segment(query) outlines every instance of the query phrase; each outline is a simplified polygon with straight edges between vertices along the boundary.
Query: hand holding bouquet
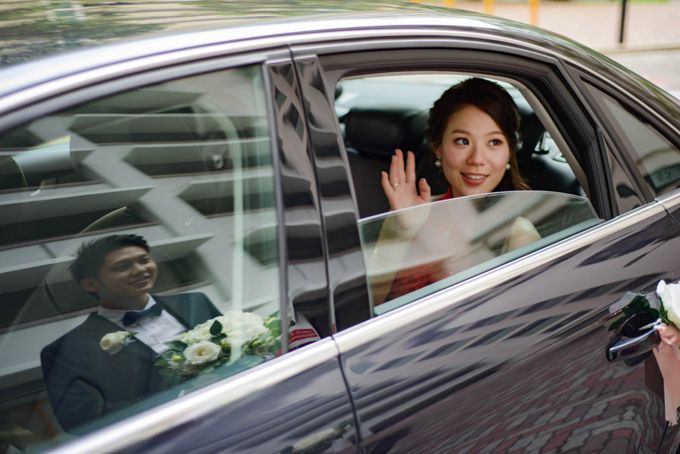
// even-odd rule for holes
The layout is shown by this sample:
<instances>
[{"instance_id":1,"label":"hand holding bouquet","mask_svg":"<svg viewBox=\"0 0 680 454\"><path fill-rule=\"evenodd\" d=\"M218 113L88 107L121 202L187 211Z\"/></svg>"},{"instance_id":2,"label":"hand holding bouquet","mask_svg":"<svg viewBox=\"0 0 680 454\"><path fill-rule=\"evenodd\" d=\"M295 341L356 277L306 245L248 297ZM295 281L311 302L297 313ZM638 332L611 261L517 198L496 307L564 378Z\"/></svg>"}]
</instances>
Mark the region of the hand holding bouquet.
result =
<instances>
[{"instance_id":1,"label":"hand holding bouquet","mask_svg":"<svg viewBox=\"0 0 680 454\"><path fill-rule=\"evenodd\" d=\"M606 349L607 359L612 362L622 359L626 365L632 366L641 363L650 353L654 355L663 378L665 409L665 418L673 425L677 423L677 409L680 404L680 283L670 284L660 281L657 286L656 295L633 295L610 307L610 315L604 319L609 325L609 330L615 332Z\"/></svg>"}]
</instances>

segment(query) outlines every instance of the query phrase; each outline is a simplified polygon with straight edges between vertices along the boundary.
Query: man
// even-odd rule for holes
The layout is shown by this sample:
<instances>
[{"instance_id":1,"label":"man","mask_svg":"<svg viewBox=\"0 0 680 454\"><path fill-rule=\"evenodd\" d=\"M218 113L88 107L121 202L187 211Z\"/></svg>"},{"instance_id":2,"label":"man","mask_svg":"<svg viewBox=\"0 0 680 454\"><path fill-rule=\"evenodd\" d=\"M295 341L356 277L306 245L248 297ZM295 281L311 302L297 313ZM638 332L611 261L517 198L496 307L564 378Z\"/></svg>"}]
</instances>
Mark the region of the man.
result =
<instances>
[{"instance_id":1,"label":"man","mask_svg":"<svg viewBox=\"0 0 680 454\"><path fill-rule=\"evenodd\" d=\"M70 269L74 278L84 290L99 300L99 310L89 315L85 322L44 348L41 353L41 362L49 399L55 415L64 429L70 431L105 414L118 410L168 388L171 384L162 377L154 363L158 354L166 350L165 343L178 334L220 314L206 296L200 293L189 293L162 297L149 294L157 278L157 265L150 256L148 243L140 236L130 234L106 236L82 245Z\"/></svg>"}]
</instances>

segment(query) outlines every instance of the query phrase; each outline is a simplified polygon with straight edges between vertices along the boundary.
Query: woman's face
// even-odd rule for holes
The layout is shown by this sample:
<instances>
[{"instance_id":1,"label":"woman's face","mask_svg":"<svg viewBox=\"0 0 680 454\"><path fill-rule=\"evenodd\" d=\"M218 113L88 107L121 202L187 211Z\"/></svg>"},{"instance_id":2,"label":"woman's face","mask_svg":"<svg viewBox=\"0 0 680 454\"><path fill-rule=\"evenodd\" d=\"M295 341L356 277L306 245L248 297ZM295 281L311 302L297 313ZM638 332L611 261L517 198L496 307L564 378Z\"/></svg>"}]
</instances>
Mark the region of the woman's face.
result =
<instances>
[{"instance_id":1,"label":"woman's face","mask_svg":"<svg viewBox=\"0 0 680 454\"><path fill-rule=\"evenodd\" d=\"M501 181L506 170L506 166L510 158L510 152L508 140L494 120L485 112L474 106L468 105L451 115L443 135L441 145L435 151L437 157L441 160L443 173L451 187L453 196L457 197L492 192Z\"/></svg>"}]
</instances>

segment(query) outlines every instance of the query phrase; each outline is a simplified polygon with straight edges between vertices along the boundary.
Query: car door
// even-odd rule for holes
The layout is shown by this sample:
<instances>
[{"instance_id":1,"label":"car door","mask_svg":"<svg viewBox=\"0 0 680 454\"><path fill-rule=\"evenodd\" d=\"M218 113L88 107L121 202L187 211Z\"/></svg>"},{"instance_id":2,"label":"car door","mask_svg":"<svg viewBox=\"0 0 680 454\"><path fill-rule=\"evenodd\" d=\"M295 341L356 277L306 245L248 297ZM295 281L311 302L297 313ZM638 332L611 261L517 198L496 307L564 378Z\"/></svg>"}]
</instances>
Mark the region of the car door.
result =
<instances>
[{"instance_id":1,"label":"car door","mask_svg":"<svg viewBox=\"0 0 680 454\"><path fill-rule=\"evenodd\" d=\"M250 51L231 57L223 49L217 58L211 47L195 46L189 59L183 51L131 56L127 46L99 50L96 67L88 68L87 52L12 69L13 75L44 70L44 81L4 96L0 122L2 158L0 282L2 325L0 333L0 435L1 449L64 452L309 452L357 450L354 417L331 334L332 324L316 179L309 151L309 136L295 74L287 49L279 45L250 43ZM160 367L175 378L173 387L133 394L134 400L111 410L102 384L93 379L74 378L66 391L56 388L55 367L68 342L93 317L102 319L97 303L69 276L69 266L81 246L100 238L131 234L146 238L159 274L151 296L160 301L178 295L202 295L223 314L219 328L211 321L209 338L229 324L217 347L224 362L190 362L187 350L178 350L159 363L142 365L147 372ZM132 331L113 348L104 338L126 329L109 323L109 332L88 350L99 358L103 379L125 388L141 381L133 357L145 342ZM46 345L61 346L52 365L46 365ZM101 404L83 404L86 418L73 411L87 394ZM85 355L75 367L88 371L95 359ZM128 58L122 70L117 59Z\"/></svg>"},{"instance_id":2,"label":"car door","mask_svg":"<svg viewBox=\"0 0 680 454\"><path fill-rule=\"evenodd\" d=\"M608 364L603 353L609 335L599 322L611 305L629 291L651 291L660 279L672 281L680 278L678 224L668 213L677 211L680 200L677 190L656 201L633 181L630 172L616 172L616 178L632 188L625 205L612 194L610 159L599 124L554 55L516 46L512 51L487 36L477 42L425 36L398 40L399 30L382 30L384 41L373 36L351 42L352 52L343 44L294 48L300 72L316 64L324 83L328 101L343 93L334 85L344 77L421 71L423 79L433 72L446 70L514 81L529 89L554 128L550 134L577 164L570 164L588 198L578 198L593 214L590 225L571 230L566 223L554 240L516 254L478 260L470 269L370 310L373 318L334 334L357 413L364 452L448 452L573 450L580 452L654 452L659 446L664 428L662 401L646 378L645 368ZM355 260L356 273L364 273L371 288L371 262L377 253L369 233L389 215L379 215L357 221L365 260ZM351 175L359 209L362 205L362 194L380 193L377 172L374 184L356 174L347 145L345 151L347 172ZM461 230L485 230L489 212L475 204L473 209L457 211ZM416 85L412 85L385 98L390 109ZM374 155L382 123L365 121L378 138L368 137ZM347 122L335 129L348 140ZM552 193L547 199L555 201L574 197ZM435 234L433 247L447 243ZM327 117L346 115L337 107ZM303 93L314 92L303 80ZM391 113L387 122L401 119ZM523 205L526 213L534 212L528 205ZM477 248L476 242L462 247Z\"/></svg>"}]
</instances>

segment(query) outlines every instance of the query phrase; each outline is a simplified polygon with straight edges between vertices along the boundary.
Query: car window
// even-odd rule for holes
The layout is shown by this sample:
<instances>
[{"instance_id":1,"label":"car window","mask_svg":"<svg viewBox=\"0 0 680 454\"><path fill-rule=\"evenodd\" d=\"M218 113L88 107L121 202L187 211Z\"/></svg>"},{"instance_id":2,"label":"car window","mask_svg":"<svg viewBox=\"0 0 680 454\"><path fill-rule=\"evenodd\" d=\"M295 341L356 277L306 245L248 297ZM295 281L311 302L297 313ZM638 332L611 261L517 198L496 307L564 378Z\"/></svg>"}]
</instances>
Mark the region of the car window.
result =
<instances>
[{"instance_id":1,"label":"car window","mask_svg":"<svg viewBox=\"0 0 680 454\"><path fill-rule=\"evenodd\" d=\"M547 246L593 226L601 222L588 200L582 197L551 192L533 191L513 191L455 198L391 212L360 220L359 225L374 313L378 315Z\"/></svg>"},{"instance_id":2,"label":"car window","mask_svg":"<svg viewBox=\"0 0 680 454\"><path fill-rule=\"evenodd\" d=\"M362 75L340 79L336 89L335 109L344 138L361 219L359 223L374 314L380 314L558 241L600 222L583 189L588 182L578 180L571 166L575 162L548 111L531 91L517 81L460 73L429 72L407 72L403 73ZM511 155L525 184L513 188L518 192L508 192L514 187L491 186L494 193L449 199L452 186L447 179L444 159L437 160L426 133L431 108L447 89L471 78L487 80L484 86L491 82L509 95L519 116L518 139ZM426 180L431 191L431 203L392 212L381 183L381 172L389 174L396 148L413 151L415 166L415 181ZM468 126L456 133L469 137ZM503 162L507 175L512 164Z\"/></svg>"},{"instance_id":3,"label":"car window","mask_svg":"<svg viewBox=\"0 0 680 454\"><path fill-rule=\"evenodd\" d=\"M586 86L600 106L606 113L608 122L615 129L616 135L625 141L625 145L635 156L635 163L644 180L655 195L660 195L680 187L680 150L676 147L648 122L638 116L616 99L590 84L586 83Z\"/></svg>"},{"instance_id":4,"label":"car window","mask_svg":"<svg viewBox=\"0 0 680 454\"><path fill-rule=\"evenodd\" d=\"M80 434L180 396L273 358L282 351L282 327L302 330L290 336L292 348L316 339L315 331L300 314L291 314L291 320L279 320L280 299L277 221L273 180L272 149L261 67L246 67L175 80L106 97L42 117L17 129L0 134L0 299L0 403L2 410L0 447L42 442L61 434Z\"/></svg>"},{"instance_id":5,"label":"car window","mask_svg":"<svg viewBox=\"0 0 680 454\"><path fill-rule=\"evenodd\" d=\"M468 74L450 73L420 73L416 72L357 76L342 79L337 83L335 106L346 148L355 188L360 217L366 217L389 211L389 206L380 186L380 172L388 170L395 148L414 151L416 164L416 176L427 180L434 195L442 195L449 187L440 170L435 168L435 158L426 136L427 121L430 108L447 88L472 76ZM520 172L531 189L555 191L584 196L587 182L578 180L568 161L564 143L556 133L552 123L534 99L525 97L528 91L503 80L486 78L500 85L510 94L520 114L519 147L516 154Z\"/></svg>"}]
</instances>

